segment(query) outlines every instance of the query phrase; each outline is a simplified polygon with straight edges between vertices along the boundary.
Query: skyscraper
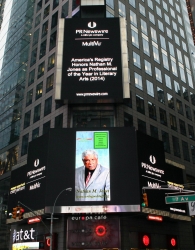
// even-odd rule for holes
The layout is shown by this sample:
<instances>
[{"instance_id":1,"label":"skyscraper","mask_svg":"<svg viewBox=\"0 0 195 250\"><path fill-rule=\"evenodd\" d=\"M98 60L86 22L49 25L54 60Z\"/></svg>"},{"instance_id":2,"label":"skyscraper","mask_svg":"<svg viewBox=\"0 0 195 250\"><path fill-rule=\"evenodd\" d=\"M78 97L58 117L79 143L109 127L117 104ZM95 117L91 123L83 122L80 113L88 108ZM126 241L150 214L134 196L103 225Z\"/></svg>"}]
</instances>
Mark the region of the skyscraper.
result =
<instances>
[{"instance_id":1,"label":"skyscraper","mask_svg":"<svg viewBox=\"0 0 195 250\"><path fill-rule=\"evenodd\" d=\"M68 0L6 0L3 21L0 33L0 144L0 196L2 200L1 206L6 207L6 194L9 189L9 179L11 170L26 164L27 158L28 143L38 137L48 132L49 128L81 128L106 127L124 127L133 126L138 130L146 134L163 141L165 153L166 162L185 171L185 183L195 183L195 136L194 132L195 110L195 92L194 88L195 70L195 50L189 16L189 3L185 0L106 0L106 18L119 17L126 17L129 75L130 99L124 99L123 103L69 104L55 101L56 58L57 52L58 26L60 18L80 18L80 4L85 6L85 1ZM193 234L195 230L193 220L186 225L178 222L181 249L193 249ZM186 248L182 228L184 226L189 233ZM1 209L1 220L5 225L5 209ZM2 243L2 249L6 249L6 243ZM5 234L4 226L0 230ZM193 189L189 184L186 189ZM138 223L142 223L141 219L137 219ZM136 224L136 218L131 219Z\"/></svg>"}]
</instances>

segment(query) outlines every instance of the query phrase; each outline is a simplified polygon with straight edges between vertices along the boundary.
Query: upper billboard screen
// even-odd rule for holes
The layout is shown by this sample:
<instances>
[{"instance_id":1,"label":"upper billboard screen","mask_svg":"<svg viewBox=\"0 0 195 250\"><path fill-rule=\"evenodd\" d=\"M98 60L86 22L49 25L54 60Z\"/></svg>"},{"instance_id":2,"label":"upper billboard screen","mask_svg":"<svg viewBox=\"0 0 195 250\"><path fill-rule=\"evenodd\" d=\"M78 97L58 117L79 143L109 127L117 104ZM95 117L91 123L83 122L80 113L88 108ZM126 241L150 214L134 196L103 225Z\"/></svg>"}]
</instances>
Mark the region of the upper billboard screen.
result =
<instances>
[{"instance_id":1,"label":"upper billboard screen","mask_svg":"<svg viewBox=\"0 0 195 250\"><path fill-rule=\"evenodd\" d=\"M61 94L61 99L68 100L72 102L93 102L100 99L113 100L122 100L123 96L122 79L121 52L120 23L118 18L111 18L109 19L105 18L93 19L65 19L64 45Z\"/></svg>"}]
</instances>

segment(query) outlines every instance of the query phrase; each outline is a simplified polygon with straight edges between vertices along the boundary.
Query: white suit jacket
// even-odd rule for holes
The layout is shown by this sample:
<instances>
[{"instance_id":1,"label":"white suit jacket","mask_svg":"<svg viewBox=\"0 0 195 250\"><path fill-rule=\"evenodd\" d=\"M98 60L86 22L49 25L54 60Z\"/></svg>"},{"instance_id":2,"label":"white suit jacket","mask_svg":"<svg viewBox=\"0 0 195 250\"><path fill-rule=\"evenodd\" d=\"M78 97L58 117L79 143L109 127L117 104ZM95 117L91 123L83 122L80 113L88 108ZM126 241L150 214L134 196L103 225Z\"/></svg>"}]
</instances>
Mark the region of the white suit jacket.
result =
<instances>
[{"instance_id":1,"label":"white suit jacket","mask_svg":"<svg viewBox=\"0 0 195 250\"><path fill-rule=\"evenodd\" d=\"M99 163L89 181L87 186L85 186L85 166L80 167L76 169L75 178L75 201L99 201L110 200L110 174L109 169L102 167Z\"/></svg>"}]
</instances>

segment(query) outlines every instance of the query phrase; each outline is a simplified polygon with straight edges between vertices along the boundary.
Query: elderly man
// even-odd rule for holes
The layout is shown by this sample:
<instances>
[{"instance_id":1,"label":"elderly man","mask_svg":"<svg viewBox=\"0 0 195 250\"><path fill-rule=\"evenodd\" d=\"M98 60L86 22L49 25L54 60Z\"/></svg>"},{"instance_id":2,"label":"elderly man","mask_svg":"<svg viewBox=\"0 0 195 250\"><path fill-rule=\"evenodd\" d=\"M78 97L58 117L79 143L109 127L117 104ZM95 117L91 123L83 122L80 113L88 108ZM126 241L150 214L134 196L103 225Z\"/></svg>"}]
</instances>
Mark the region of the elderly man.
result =
<instances>
[{"instance_id":1,"label":"elderly man","mask_svg":"<svg viewBox=\"0 0 195 250\"><path fill-rule=\"evenodd\" d=\"M87 150L82 153L82 159L84 166L80 167L76 169L75 180L75 201L101 201L110 200L110 174L109 169L106 168L98 164L98 155L96 151L94 150Z\"/></svg>"}]
</instances>

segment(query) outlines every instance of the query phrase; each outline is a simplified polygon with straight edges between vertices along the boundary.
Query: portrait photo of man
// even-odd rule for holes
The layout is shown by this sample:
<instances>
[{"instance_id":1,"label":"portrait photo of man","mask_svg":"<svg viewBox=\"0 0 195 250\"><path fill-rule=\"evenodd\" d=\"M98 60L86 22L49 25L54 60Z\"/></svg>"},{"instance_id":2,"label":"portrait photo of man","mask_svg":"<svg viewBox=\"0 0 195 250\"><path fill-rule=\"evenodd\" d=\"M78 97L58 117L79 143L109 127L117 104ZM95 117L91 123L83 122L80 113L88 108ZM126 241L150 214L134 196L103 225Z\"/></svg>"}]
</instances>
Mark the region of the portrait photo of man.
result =
<instances>
[{"instance_id":1,"label":"portrait photo of man","mask_svg":"<svg viewBox=\"0 0 195 250\"><path fill-rule=\"evenodd\" d=\"M83 166L76 168L75 173L75 201L109 201L110 199L110 173L109 168L103 167L99 162L98 156L98 152L96 150L92 149L88 149L88 150L83 151L81 157L82 158Z\"/></svg>"}]
</instances>

